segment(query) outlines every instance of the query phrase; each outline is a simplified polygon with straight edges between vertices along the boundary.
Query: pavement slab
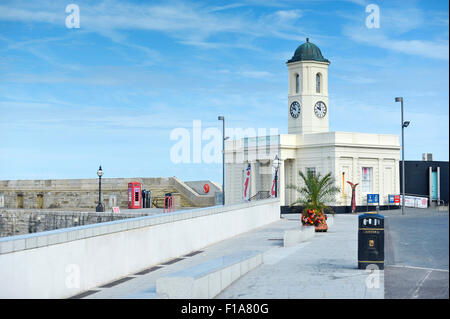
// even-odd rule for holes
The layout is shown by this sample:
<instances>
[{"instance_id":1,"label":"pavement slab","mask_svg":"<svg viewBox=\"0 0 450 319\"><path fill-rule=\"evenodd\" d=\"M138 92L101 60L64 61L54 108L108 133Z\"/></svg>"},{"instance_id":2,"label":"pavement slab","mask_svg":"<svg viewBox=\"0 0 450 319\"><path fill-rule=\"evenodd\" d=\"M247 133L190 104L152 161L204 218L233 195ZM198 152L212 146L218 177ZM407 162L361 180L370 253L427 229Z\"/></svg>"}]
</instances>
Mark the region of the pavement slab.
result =
<instances>
[{"instance_id":1,"label":"pavement slab","mask_svg":"<svg viewBox=\"0 0 450 319\"><path fill-rule=\"evenodd\" d=\"M258 268L242 277L217 296L217 298L230 299L248 298L253 299L317 299L321 298L344 299L384 299L384 272L371 273L357 268L357 215L335 215L334 224L326 233L318 233L308 242L299 244L293 247L285 248L276 247L264 254L264 263ZM278 254L284 255L276 261L273 256ZM376 276L376 281L371 279Z\"/></svg>"},{"instance_id":2,"label":"pavement slab","mask_svg":"<svg viewBox=\"0 0 450 319\"><path fill-rule=\"evenodd\" d=\"M90 299L126 299L131 298L150 299L159 298L156 294L156 279L169 275L212 259L245 250L251 250L263 253L263 264L238 279L215 297L220 299L259 298L279 299L328 298L339 299L384 298L384 272L371 273L357 268L357 215L335 215L334 223L326 233L317 233L310 240L287 248L283 247L283 231L300 227L300 214L283 215L279 221L203 248L198 252L179 257L180 259L173 263L163 262L157 265L150 265L145 269L126 276L127 280L111 286L107 285L90 289L99 291L84 297ZM156 266L160 267L147 272L146 270Z\"/></svg>"},{"instance_id":3,"label":"pavement slab","mask_svg":"<svg viewBox=\"0 0 450 319\"><path fill-rule=\"evenodd\" d=\"M449 295L449 220L448 211L438 211L434 208L423 209L413 208L406 208L403 216L400 209L381 212L385 216L386 236L385 299L448 299Z\"/></svg>"}]
</instances>

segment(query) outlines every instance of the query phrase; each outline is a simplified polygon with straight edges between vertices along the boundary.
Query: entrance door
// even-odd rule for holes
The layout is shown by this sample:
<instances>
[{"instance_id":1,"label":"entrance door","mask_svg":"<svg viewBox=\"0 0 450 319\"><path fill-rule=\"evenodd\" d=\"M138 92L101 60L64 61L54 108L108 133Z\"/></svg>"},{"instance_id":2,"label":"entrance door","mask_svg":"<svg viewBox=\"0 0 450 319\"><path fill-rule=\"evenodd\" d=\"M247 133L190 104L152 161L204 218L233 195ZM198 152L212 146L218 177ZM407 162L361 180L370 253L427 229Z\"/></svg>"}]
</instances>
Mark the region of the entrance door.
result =
<instances>
[{"instance_id":1,"label":"entrance door","mask_svg":"<svg viewBox=\"0 0 450 319\"><path fill-rule=\"evenodd\" d=\"M23 208L23 196L22 194L18 194L17 197L17 208Z\"/></svg>"},{"instance_id":2,"label":"entrance door","mask_svg":"<svg viewBox=\"0 0 450 319\"><path fill-rule=\"evenodd\" d=\"M37 197L37 208L39 209L43 209L43 196L42 194L38 194Z\"/></svg>"},{"instance_id":3,"label":"entrance door","mask_svg":"<svg viewBox=\"0 0 450 319\"><path fill-rule=\"evenodd\" d=\"M437 171L432 171L431 174L432 174L431 179L431 199L433 200L437 200Z\"/></svg>"},{"instance_id":4,"label":"entrance door","mask_svg":"<svg viewBox=\"0 0 450 319\"><path fill-rule=\"evenodd\" d=\"M293 160L285 160L285 186L284 184L285 192L285 204L283 205L288 205L292 204L295 200L295 190L290 188L286 188L286 186L290 185L294 185L295 187L295 179L293 167ZM282 185L279 185L280 190Z\"/></svg>"}]
</instances>

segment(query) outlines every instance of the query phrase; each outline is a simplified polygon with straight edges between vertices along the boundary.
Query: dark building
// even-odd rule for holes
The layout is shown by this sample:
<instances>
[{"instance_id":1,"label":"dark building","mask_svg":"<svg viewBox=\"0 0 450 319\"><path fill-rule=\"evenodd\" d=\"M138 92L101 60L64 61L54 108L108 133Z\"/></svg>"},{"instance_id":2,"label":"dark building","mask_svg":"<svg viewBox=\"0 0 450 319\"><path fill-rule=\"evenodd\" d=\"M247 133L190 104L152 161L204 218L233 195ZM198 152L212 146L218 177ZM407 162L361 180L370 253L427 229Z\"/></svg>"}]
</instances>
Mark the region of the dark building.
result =
<instances>
[{"instance_id":1,"label":"dark building","mask_svg":"<svg viewBox=\"0 0 450 319\"><path fill-rule=\"evenodd\" d=\"M449 162L441 161L423 160L421 161L405 161L405 191L406 195L419 196L431 198L431 202L448 205L449 199ZM402 161L399 162L400 168L400 192L403 193L402 184Z\"/></svg>"}]
</instances>

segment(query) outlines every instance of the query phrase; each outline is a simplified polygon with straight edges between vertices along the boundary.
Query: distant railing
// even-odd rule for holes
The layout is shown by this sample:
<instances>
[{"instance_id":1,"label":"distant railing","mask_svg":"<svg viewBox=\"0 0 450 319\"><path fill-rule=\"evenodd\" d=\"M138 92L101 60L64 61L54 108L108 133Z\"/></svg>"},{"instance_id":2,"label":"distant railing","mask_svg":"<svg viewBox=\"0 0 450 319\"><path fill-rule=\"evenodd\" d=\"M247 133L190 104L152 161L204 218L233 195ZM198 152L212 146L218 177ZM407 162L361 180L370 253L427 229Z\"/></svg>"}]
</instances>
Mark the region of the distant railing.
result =
<instances>
[{"instance_id":1,"label":"distant railing","mask_svg":"<svg viewBox=\"0 0 450 319\"><path fill-rule=\"evenodd\" d=\"M249 201L260 200L270 198L270 192L268 191L258 191L255 195L249 198Z\"/></svg>"}]
</instances>

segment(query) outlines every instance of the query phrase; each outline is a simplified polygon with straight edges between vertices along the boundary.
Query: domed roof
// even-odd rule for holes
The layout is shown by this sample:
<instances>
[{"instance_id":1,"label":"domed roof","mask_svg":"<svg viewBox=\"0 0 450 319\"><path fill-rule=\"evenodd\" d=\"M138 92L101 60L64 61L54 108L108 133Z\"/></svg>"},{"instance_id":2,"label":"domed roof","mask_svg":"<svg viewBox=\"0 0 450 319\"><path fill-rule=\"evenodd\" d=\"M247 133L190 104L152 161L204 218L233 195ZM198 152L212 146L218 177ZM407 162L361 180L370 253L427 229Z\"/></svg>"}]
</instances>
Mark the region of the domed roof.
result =
<instances>
[{"instance_id":1,"label":"domed roof","mask_svg":"<svg viewBox=\"0 0 450 319\"><path fill-rule=\"evenodd\" d=\"M310 42L309 43L309 38L306 38L306 42L300 45L296 50L293 57L289 60L286 62L288 63L300 61L313 61L326 62L330 62L329 60L324 58L319 48L314 44Z\"/></svg>"}]
</instances>

